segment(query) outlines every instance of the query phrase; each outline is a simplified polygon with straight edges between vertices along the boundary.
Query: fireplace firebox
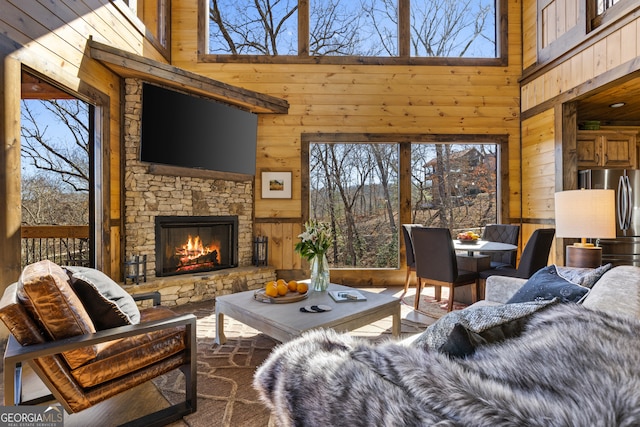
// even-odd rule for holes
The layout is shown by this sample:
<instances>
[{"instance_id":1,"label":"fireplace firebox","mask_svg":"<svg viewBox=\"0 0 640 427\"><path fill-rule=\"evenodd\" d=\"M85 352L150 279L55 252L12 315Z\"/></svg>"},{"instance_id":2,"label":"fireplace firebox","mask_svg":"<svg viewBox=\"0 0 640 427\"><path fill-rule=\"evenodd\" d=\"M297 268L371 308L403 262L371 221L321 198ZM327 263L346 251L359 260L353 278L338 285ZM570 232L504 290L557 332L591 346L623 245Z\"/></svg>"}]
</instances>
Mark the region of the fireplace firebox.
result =
<instances>
[{"instance_id":1,"label":"fireplace firebox","mask_svg":"<svg viewBox=\"0 0 640 427\"><path fill-rule=\"evenodd\" d=\"M216 270L237 267L238 247L238 216L157 216L155 220L156 244L156 276L166 276Z\"/></svg>"}]
</instances>

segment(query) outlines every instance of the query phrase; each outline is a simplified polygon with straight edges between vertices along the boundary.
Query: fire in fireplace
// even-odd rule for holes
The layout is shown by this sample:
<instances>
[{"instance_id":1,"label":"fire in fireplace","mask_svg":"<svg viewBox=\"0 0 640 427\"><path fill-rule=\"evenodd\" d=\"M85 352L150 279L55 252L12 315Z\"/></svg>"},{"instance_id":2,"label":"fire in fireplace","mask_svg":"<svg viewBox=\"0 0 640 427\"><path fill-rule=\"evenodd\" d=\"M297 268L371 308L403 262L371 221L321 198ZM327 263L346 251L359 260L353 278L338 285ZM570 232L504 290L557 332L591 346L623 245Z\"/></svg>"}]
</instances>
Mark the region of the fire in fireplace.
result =
<instances>
[{"instance_id":1,"label":"fire in fireplace","mask_svg":"<svg viewBox=\"0 0 640 427\"><path fill-rule=\"evenodd\" d=\"M156 239L156 276L165 276L215 270L236 267L237 263L238 228L238 221L237 216L198 216L194 217L180 216L158 216L155 221Z\"/></svg>"}]
</instances>

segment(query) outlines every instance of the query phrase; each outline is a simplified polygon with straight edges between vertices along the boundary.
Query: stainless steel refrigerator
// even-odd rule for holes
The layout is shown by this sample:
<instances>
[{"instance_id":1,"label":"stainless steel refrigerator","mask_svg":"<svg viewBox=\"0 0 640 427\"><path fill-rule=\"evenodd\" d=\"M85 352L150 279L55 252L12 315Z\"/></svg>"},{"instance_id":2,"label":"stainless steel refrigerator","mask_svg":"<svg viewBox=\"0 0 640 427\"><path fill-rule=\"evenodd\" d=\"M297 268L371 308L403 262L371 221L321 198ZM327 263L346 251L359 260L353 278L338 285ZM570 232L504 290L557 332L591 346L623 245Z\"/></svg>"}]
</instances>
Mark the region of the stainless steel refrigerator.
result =
<instances>
[{"instance_id":1,"label":"stainless steel refrigerator","mask_svg":"<svg viewBox=\"0 0 640 427\"><path fill-rule=\"evenodd\" d=\"M600 239L599 243L603 251L603 263L611 263L615 265L629 265L640 266L640 170L632 169L611 169L597 170L596 169L579 171L579 188L592 189L612 189L616 191L617 238L613 239Z\"/></svg>"}]
</instances>

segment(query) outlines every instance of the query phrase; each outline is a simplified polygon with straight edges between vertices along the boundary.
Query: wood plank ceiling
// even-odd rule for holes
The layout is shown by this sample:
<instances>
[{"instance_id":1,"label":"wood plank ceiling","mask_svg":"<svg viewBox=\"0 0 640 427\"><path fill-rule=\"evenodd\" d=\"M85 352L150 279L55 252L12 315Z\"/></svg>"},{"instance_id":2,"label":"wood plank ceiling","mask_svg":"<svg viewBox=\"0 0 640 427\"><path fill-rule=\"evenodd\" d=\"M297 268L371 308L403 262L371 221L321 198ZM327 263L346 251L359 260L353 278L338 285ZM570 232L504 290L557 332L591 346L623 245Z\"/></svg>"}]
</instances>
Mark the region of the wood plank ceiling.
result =
<instances>
[{"instance_id":1,"label":"wood plank ceiling","mask_svg":"<svg viewBox=\"0 0 640 427\"><path fill-rule=\"evenodd\" d=\"M597 120L601 121L601 125L634 126L640 126L640 77L636 77L606 88L596 93L579 100L577 104L578 122L582 122L586 120ZM616 103L624 103L624 105L618 108L612 108L611 105Z\"/></svg>"}]
</instances>

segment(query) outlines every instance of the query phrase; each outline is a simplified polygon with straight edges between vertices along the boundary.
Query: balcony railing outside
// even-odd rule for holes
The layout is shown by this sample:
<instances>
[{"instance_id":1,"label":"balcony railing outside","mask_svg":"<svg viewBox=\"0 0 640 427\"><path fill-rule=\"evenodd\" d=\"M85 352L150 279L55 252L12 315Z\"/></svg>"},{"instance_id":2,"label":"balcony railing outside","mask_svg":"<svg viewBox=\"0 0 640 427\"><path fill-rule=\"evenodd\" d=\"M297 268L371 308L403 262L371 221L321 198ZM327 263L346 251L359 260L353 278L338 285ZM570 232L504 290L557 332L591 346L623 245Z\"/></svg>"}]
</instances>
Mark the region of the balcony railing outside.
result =
<instances>
[{"instance_id":1,"label":"balcony railing outside","mask_svg":"<svg viewBox=\"0 0 640 427\"><path fill-rule=\"evenodd\" d=\"M42 260L47 259L60 265L90 266L90 253L89 226L21 226L22 250L21 258L23 267L29 264Z\"/></svg>"}]
</instances>

